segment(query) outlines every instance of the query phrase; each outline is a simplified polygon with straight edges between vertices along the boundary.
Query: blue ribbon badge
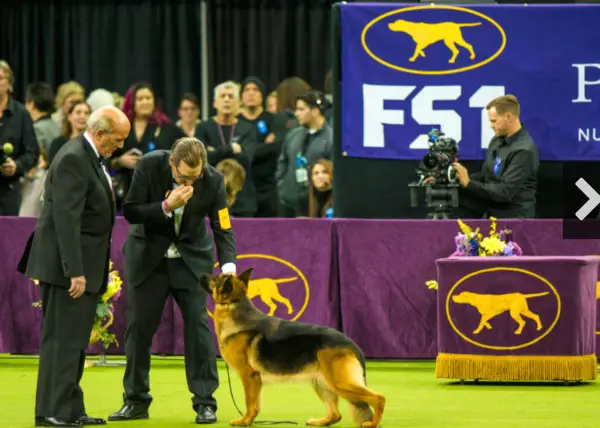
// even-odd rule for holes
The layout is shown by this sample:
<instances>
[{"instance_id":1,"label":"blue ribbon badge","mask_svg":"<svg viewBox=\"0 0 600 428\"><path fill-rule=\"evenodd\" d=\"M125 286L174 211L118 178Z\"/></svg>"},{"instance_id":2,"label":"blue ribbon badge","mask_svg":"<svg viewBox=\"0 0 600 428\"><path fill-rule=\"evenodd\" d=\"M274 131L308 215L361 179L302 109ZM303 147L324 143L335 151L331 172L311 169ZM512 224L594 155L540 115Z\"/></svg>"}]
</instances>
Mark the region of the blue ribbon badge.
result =
<instances>
[{"instance_id":1,"label":"blue ribbon badge","mask_svg":"<svg viewBox=\"0 0 600 428\"><path fill-rule=\"evenodd\" d=\"M500 173L502 159L499 157L497 157L495 161L494 167L493 169L495 176L499 177Z\"/></svg>"},{"instance_id":2,"label":"blue ribbon badge","mask_svg":"<svg viewBox=\"0 0 600 428\"><path fill-rule=\"evenodd\" d=\"M264 120L259 120L256 125L258 129L259 132L264 135L265 134L267 134L268 130L267 126Z\"/></svg>"},{"instance_id":3,"label":"blue ribbon badge","mask_svg":"<svg viewBox=\"0 0 600 428\"><path fill-rule=\"evenodd\" d=\"M148 152L152 152L152 151L156 150L156 145L154 141L152 141L148 143Z\"/></svg>"}]
</instances>

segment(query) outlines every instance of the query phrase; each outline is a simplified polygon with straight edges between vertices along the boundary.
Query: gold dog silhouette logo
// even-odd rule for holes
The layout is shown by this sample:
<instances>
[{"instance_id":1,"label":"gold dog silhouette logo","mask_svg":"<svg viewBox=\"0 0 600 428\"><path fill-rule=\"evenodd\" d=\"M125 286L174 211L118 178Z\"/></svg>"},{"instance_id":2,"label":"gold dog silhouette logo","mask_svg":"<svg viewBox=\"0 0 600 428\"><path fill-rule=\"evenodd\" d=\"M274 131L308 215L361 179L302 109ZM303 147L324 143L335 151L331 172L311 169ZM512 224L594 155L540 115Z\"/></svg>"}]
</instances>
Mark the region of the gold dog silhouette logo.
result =
<instances>
[{"instance_id":1,"label":"gold dog silhouette logo","mask_svg":"<svg viewBox=\"0 0 600 428\"><path fill-rule=\"evenodd\" d=\"M269 315L296 321L306 311L310 298L310 289L308 281L302 271L288 261L274 256L262 254L244 254L237 257L236 263L238 272L242 272L249 267L254 267L253 277L248 284L248 296L258 308ZM207 307L208 314L213 317L212 311ZM218 262L214 267L218 267Z\"/></svg>"},{"instance_id":2,"label":"gold dog silhouette logo","mask_svg":"<svg viewBox=\"0 0 600 428\"><path fill-rule=\"evenodd\" d=\"M524 269L504 267L485 269L468 274L455 283L446 296L446 312L448 321L453 330L466 341L482 348L498 350L511 350L525 348L538 342L548 335L555 327L560 316L561 300L556 288L546 279L535 273ZM478 292L482 283L487 288L485 293Z\"/></svg>"},{"instance_id":3,"label":"gold dog silhouette logo","mask_svg":"<svg viewBox=\"0 0 600 428\"><path fill-rule=\"evenodd\" d=\"M489 330L493 329L489 321L499 315L508 311L513 320L517 322L518 326L514 333L516 335L520 335L526 323L523 318L523 316L535 321L536 325L538 331L542 329L542 324L539 316L530 310L527 303L527 299L535 297L547 296L550 292L545 292L532 294L512 293L495 295L487 294L478 294L470 292L463 292L452 297L453 302L461 304L467 304L475 307L481 316L479 324L472 334L478 335L484 327Z\"/></svg>"},{"instance_id":4,"label":"gold dog silhouette logo","mask_svg":"<svg viewBox=\"0 0 600 428\"><path fill-rule=\"evenodd\" d=\"M469 50L471 60L475 59L475 53L472 45L466 42L461 31L461 27L471 27L480 26L481 22L466 24L461 24L452 22L434 23L413 22L402 20L398 20L389 24L388 27L395 32L402 32L408 34L415 42L415 50L409 61L414 62L418 56L425 57L424 49L437 42L443 41L445 45L450 51L452 55L448 62L453 64L459 54L456 44Z\"/></svg>"},{"instance_id":5,"label":"gold dog silhouette logo","mask_svg":"<svg viewBox=\"0 0 600 428\"><path fill-rule=\"evenodd\" d=\"M458 73L480 67L496 59L506 47L506 35L502 27L491 18L477 11L457 6L440 6L432 5L410 7L394 10L380 15L365 26L361 36L361 40L364 50L376 61L387 67L400 71L416 74L435 75ZM416 65L423 68L416 69Z\"/></svg>"}]
</instances>

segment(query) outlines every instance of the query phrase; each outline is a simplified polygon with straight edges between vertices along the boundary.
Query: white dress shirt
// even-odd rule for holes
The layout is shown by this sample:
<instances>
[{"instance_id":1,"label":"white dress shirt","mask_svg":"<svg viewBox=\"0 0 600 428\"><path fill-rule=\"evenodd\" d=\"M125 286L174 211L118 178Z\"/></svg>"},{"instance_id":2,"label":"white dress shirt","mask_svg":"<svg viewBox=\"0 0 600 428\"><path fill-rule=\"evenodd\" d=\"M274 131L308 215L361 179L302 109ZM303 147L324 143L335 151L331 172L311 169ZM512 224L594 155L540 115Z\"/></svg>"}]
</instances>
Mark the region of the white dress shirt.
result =
<instances>
[{"instance_id":1,"label":"white dress shirt","mask_svg":"<svg viewBox=\"0 0 600 428\"><path fill-rule=\"evenodd\" d=\"M184 205L171 212L165 212L163 206L163 211L166 216L170 218L174 215L174 226L176 235L179 236L180 227L185 205ZM173 242L169 247L164 257L171 258L180 258L181 256ZM221 273L229 273L236 274L236 265L230 262L224 264L221 268ZM176 183L174 183L173 190L174 190L180 186Z\"/></svg>"},{"instance_id":2,"label":"white dress shirt","mask_svg":"<svg viewBox=\"0 0 600 428\"><path fill-rule=\"evenodd\" d=\"M101 159L100 155L91 138L87 131L83 134L85 140L87 141L94 151L98 158L99 159ZM112 180L104 164L104 163L101 162L101 167L104 173L109 185L112 191Z\"/></svg>"}]
</instances>

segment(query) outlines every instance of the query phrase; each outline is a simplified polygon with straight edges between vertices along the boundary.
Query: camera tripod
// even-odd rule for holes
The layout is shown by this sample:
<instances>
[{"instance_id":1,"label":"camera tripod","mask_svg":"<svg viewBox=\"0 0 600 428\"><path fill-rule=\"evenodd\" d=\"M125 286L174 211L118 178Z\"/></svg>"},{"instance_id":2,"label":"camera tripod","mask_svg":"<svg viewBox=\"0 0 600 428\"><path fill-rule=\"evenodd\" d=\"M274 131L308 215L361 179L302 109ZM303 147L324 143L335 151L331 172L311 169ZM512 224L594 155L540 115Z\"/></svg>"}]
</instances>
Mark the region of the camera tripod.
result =
<instances>
[{"instance_id":1,"label":"camera tripod","mask_svg":"<svg viewBox=\"0 0 600 428\"><path fill-rule=\"evenodd\" d=\"M417 207L418 205L416 192L417 188L425 187L425 194L426 204L428 211L425 219L448 219L452 218L452 214L453 208L458 208L458 185L449 184L444 186L438 185L424 186L414 183L408 186L411 188L411 207Z\"/></svg>"}]
</instances>

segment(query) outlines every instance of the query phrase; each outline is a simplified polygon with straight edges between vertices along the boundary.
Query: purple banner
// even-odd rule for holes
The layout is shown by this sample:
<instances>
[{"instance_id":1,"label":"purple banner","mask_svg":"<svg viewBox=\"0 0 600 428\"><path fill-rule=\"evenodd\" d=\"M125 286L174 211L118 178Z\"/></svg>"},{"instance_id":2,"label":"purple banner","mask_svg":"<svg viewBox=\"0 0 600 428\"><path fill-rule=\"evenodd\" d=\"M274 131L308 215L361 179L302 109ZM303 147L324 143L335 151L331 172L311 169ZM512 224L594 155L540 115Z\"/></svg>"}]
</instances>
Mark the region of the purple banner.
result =
<instances>
[{"instance_id":1,"label":"purple banner","mask_svg":"<svg viewBox=\"0 0 600 428\"><path fill-rule=\"evenodd\" d=\"M342 94L341 139L344 156L370 158L421 159L428 149L428 133L431 128L439 129L459 143L459 154L462 159L482 159L493 135L485 107L492 99L505 94L516 94L522 107L520 115L524 125L537 143L541 160L591 160L600 158L598 118L600 114L599 64L596 46L600 45L600 5L499 5L495 4L464 7L454 5L386 3L349 3L340 5ZM556 109L561 110L561 121L555 120ZM549 25L561 31L548 31ZM550 45L552 49L539 49Z\"/></svg>"},{"instance_id":2,"label":"purple banner","mask_svg":"<svg viewBox=\"0 0 600 428\"><path fill-rule=\"evenodd\" d=\"M438 352L446 354L489 355L583 356L595 354L596 305L595 300L599 258L591 257L463 257L440 259L437 263L439 283L437 309Z\"/></svg>"},{"instance_id":3,"label":"purple banner","mask_svg":"<svg viewBox=\"0 0 600 428\"><path fill-rule=\"evenodd\" d=\"M453 239L459 229L455 221L399 220L233 219L240 258L239 269L254 266L254 303L267 313L273 308L276 316L327 325L340 328L358 343L370 358L434 358L437 354L436 291L427 288L424 282L437 279L435 260L446 257L455 250ZM0 280L0 353L37 354L40 336L41 310L30 305L39 299L39 288L16 271L16 266L26 242L35 225L35 218L0 218L1 275ZM498 229L510 227L526 255L600 255L600 240L563 240L561 220L512 220L499 222ZM169 299L152 346L153 353L180 356L183 352L182 322L178 307ZM120 346L109 348L109 354L122 354L127 311L127 293L123 293L116 305L114 325L109 330L116 334ZM112 258L125 283L121 248L129 226L124 219L118 218L113 237ZM482 233L487 234L490 222L482 220L468 225L482 228ZM95 345L93 351L101 351L100 345Z\"/></svg>"}]
</instances>

